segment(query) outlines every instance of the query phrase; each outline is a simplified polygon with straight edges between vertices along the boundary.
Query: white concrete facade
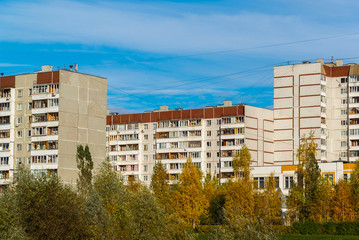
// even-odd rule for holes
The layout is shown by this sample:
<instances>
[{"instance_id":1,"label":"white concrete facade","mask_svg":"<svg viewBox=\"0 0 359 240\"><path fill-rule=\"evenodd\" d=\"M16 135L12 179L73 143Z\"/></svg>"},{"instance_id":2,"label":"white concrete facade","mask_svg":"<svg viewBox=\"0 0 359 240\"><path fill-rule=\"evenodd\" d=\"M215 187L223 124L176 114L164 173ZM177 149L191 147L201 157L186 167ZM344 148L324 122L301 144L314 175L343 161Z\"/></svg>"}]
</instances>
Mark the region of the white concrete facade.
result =
<instances>
[{"instance_id":1,"label":"white concrete facade","mask_svg":"<svg viewBox=\"0 0 359 240\"><path fill-rule=\"evenodd\" d=\"M108 115L107 120L107 149L108 157L121 173L126 181L131 178L149 183L152 175L154 165L157 161L161 161L168 171L170 180L177 180L182 168L188 157L191 157L195 165L200 168L204 173L219 174L219 167L221 166L221 175L223 179L233 176L232 161L235 152L240 150L242 145L246 144L252 156L252 166L273 165L273 111L245 105L232 105L231 101L225 101L224 105L202 109L184 110L180 109L169 110L167 106L163 106L159 109L149 113L121 115ZM219 158L222 162L219 166Z\"/></svg>"},{"instance_id":2,"label":"white concrete facade","mask_svg":"<svg viewBox=\"0 0 359 240\"><path fill-rule=\"evenodd\" d=\"M76 155L76 148L78 144L89 145L96 168L105 158L106 94L106 79L67 70L52 71L52 67L47 67L38 72L13 76L0 77L0 185L1 189L9 182L19 164L28 165L34 174L39 174L53 172L57 173L65 182L75 183L77 178Z\"/></svg>"}]
</instances>

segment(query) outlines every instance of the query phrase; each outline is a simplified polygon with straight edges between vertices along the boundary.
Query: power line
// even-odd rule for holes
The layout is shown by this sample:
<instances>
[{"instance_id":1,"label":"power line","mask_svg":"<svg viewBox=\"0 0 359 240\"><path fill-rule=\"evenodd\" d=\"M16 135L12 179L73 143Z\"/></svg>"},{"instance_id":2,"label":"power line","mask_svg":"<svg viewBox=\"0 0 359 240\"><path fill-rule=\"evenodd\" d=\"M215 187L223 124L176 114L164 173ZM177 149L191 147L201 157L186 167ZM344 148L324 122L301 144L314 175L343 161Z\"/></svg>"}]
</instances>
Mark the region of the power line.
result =
<instances>
[{"instance_id":1,"label":"power line","mask_svg":"<svg viewBox=\"0 0 359 240\"><path fill-rule=\"evenodd\" d=\"M179 56L168 57L158 58L154 58L147 60L147 62L156 61L169 60L179 58L185 58L201 56L212 55L228 53L245 51L246 50L251 50L267 48L296 44L301 43L311 42L325 40L339 38L349 36L358 35L359 33L359 32L353 32L355 33L351 33L336 35L328 36L324 37L320 37L309 39L294 41L290 42L286 42L274 44L264 45L260 46L237 49L220 51L206 52L202 53L185 55Z\"/></svg>"}]
</instances>

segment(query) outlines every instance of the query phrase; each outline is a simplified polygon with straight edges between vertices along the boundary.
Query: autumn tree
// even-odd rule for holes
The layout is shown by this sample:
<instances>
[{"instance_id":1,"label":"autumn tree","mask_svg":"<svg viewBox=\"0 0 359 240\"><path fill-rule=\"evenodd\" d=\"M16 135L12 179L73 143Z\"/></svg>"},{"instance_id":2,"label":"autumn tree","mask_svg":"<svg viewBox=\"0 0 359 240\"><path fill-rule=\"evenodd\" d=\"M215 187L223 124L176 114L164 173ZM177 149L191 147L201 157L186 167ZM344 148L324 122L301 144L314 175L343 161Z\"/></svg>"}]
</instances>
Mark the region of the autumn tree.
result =
<instances>
[{"instance_id":1,"label":"autumn tree","mask_svg":"<svg viewBox=\"0 0 359 240\"><path fill-rule=\"evenodd\" d=\"M261 190L257 191L256 198L256 215L258 218L263 220L265 224L271 224L269 225L279 224L282 222L281 213L281 207L283 202L280 190L276 188L277 182L272 172L269 178L268 176L265 184L265 188L261 191Z\"/></svg>"},{"instance_id":2,"label":"autumn tree","mask_svg":"<svg viewBox=\"0 0 359 240\"><path fill-rule=\"evenodd\" d=\"M353 200L353 207L356 213L356 219L359 220L359 159L358 159L355 164L355 166L350 178L350 186L352 194Z\"/></svg>"},{"instance_id":3,"label":"autumn tree","mask_svg":"<svg viewBox=\"0 0 359 240\"><path fill-rule=\"evenodd\" d=\"M191 225L194 229L198 223L199 225L199 217L203 214L205 214L209 204L205 196L201 180L201 175L200 170L196 168L192 162L191 158L189 157L184 165L182 172L179 177L180 181L179 180L178 190L173 193L173 204L176 211L180 217L186 221L188 225Z\"/></svg>"},{"instance_id":4,"label":"autumn tree","mask_svg":"<svg viewBox=\"0 0 359 240\"><path fill-rule=\"evenodd\" d=\"M84 195L88 192L92 185L92 177L93 163L90 151L88 145L85 146L85 149L82 145L78 145L77 148L76 161L78 170L79 170L77 182L77 186L80 193L80 194Z\"/></svg>"},{"instance_id":5,"label":"autumn tree","mask_svg":"<svg viewBox=\"0 0 359 240\"><path fill-rule=\"evenodd\" d=\"M331 197L331 188L327 180L322 179L318 163L315 156L316 154L317 143L314 142L314 133L311 131L308 137L303 136L301 139L301 143L297 152L297 158L299 162L296 173L297 175L297 180L289 194L287 204L289 209L287 215L292 221L296 220L305 221L318 221L322 222L328 220L330 212L329 205ZM322 209L319 213L318 209Z\"/></svg>"},{"instance_id":6,"label":"autumn tree","mask_svg":"<svg viewBox=\"0 0 359 240\"><path fill-rule=\"evenodd\" d=\"M254 209L255 207L253 181L250 178L250 162L251 156L247 147L243 146L239 153L239 157L236 169L237 173L238 171L239 178L232 179L228 181L226 188L225 209L227 217L230 221L234 221L236 219L241 216L246 216L250 218L250 219L254 217Z\"/></svg>"},{"instance_id":7,"label":"autumn tree","mask_svg":"<svg viewBox=\"0 0 359 240\"><path fill-rule=\"evenodd\" d=\"M333 213L332 214L332 220L339 222L342 222L355 221L355 217L356 213L354 208L353 205L353 201L352 194L349 183L343 179L340 179L338 183L336 184L335 189L334 196L331 204Z\"/></svg>"},{"instance_id":8,"label":"autumn tree","mask_svg":"<svg viewBox=\"0 0 359 240\"><path fill-rule=\"evenodd\" d=\"M165 206L168 206L169 202L169 187L167 181L167 172L164 166L161 162L159 162L155 165L153 174L151 180L151 189L152 189L155 196L159 201L159 202Z\"/></svg>"}]
</instances>

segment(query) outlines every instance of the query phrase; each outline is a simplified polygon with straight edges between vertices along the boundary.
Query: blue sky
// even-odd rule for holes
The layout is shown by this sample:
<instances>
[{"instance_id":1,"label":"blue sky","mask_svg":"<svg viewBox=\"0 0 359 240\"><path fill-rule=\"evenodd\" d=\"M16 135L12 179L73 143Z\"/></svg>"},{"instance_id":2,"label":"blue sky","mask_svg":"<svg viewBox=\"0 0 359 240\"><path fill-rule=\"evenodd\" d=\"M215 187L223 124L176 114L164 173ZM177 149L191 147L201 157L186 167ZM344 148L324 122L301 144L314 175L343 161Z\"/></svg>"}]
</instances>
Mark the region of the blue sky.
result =
<instances>
[{"instance_id":1,"label":"blue sky","mask_svg":"<svg viewBox=\"0 0 359 240\"><path fill-rule=\"evenodd\" d=\"M0 1L1 10L0 21L0 72L10 75L38 70L42 64L50 64L59 69L74 63L79 63L79 71L108 78L108 109L124 113L157 109L161 105L168 105L172 108L197 108L216 105L226 100L263 107L271 107L273 103L273 66L308 60L313 62L317 58L343 58L345 63L359 61L359 16L357 12L359 0L305 0L291 1L285 0L217 1L213 0L187 1L77 1L73 0L65 1ZM287 44L280 44L319 38L328 38L319 40Z\"/></svg>"}]
</instances>

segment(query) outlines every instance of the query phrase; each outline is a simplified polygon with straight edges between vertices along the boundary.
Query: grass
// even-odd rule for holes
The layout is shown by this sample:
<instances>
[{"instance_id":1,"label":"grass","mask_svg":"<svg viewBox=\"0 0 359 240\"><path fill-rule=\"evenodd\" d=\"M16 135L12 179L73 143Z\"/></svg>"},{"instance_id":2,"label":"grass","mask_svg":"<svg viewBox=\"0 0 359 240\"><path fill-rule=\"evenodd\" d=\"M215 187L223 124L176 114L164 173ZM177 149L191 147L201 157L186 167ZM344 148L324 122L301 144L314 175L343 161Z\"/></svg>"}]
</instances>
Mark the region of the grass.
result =
<instances>
[{"instance_id":1,"label":"grass","mask_svg":"<svg viewBox=\"0 0 359 240\"><path fill-rule=\"evenodd\" d=\"M317 240L350 240L359 239L359 236L352 236L334 235L281 235L279 236L278 236L280 240L300 240L304 239Z\"/></svg>"}]
</instances>

